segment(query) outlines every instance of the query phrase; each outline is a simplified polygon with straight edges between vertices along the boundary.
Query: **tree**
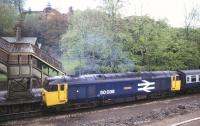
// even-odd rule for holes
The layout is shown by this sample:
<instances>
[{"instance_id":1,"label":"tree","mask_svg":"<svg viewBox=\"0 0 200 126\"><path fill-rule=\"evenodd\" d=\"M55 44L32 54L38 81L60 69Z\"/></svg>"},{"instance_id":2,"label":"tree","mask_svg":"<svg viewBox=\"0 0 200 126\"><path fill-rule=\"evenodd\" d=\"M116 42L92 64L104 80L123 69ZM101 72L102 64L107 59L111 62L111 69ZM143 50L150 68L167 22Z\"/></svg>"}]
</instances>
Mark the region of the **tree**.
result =
<instances>
[{"instance_id":1,"label":"tree","mask_svg":"<svg viewBox=\"0 0 200 126\"><path fill-rule=\"evenodd\" d=\"M56 58L58 58L60 53L59 48L60 42L60 38L63 33L65 33L66 30L68 26L68 22L67 15L62 14L56 10L52 8L46 8L46 11L35 13L31 13L26 15L24 21L24 28L23 32L25 36L37 36L38 38L38 42L42 43L42 49L46 50L48 53L54 56L56 56ZM51 50L53 49L54 51Z\"/></svg>"},{"instance_id":2,"label":"tree","mask_svg":"<svg viewBox=\"0 0 200 126\"><path fill-rule=\"evenodd\" d=\"M120 32L122 26L121 25L120 19L121 21L120 13L120 9L122 9L124 1L120 0L103 0L103 4L102 6L103 10L107 15L108 16L107 19L107 23L108 23L107 27L110 32L109 34L112 38L113 39L112 42L114 45L112 46L115 46L116 41L115 41L117 36L116 34Z\"/></svg>"},{"instance_id":3,"label":"tree","mask_svg":"<svg viewBox=\"0 0 200 126\"><path fill-rule=\"evenodd\" d=\"M101 9L97 10L91 10L75 12L71 22L72 24L68 32L63 36L62 45L65 58L70 56L79 58L80 62L78 69L82 69L86 70L86 68L96 72L115 72L128 71L126 68L134 68L128 70L130 71L159 70L169 70L188 69L192 69L199 68L200 64L198 56L200 53L200 41L199 37L200 29L196 27L190 28L192 24L188 23L189 29L189 35L187 38L185 34L185 29L181 28L173 28L167 24L166 20L160 20L156 21L148 16L135 16L123 18L120 15L119 10L123 5L123 1L117 0L104 0L104 5ZM102 71L100 69L100 67L105 69ZM123 64L124 65L122 68L126 69L120 69Z\"/></svg>"},{"instance_id":4,"label":"tree","mask_svg":"<svg viewBox=\"0 0 200 126\"><path fill-rule=\"evenodd\" d=\"M13 34L13 29L16 21L18 17L17 18L17 13L14 7L9 4L3 3L1 3L0 6L0 14L1 12L0 19L0 35L6 35Z\"/></svg>"},{"instance_id":5,"label":"tree","mask_svg":"<svg viewBox=\"0 0 200 126\"><path fill-rule=\"evenodd\" d=\"M24 0L13 0L15 6L18 11L18 12L20 16L20 18L23 18L22 15L23 10Z\"/></svg>"},{"instance_id":6,"label":"tree","mask_svg":"<svg viewBox=\"0 0 200 126\"><path fill-rule=\"evenodd\" d=\"M200 37L199 39L200 29L199 27L200 23L200 14L199 5L197 5L190 10L189 11L188 13L186 7L185 10L185 22L184 35L183 37L187 40L187 42L192 44L194 43L198 45L195 45L199 48L197 49L200 50Z\"/></svg>"},{"instance_id":7,"label":"tree","mask_svg":"<svg viewBox=\"0 0 200 126\"><path fill-rule=\"evenodd\" d=\"M19 14L22 19L22 16L24 2L26 0L0 0L0 3L9 5L10 6L14 7Z\"/></svg>"},{"instance_id":8,"label":"tree","mask_svg":"<svg viewBox=\"0 0 200 126\"><path fill-rule=\"evenodd\" d=\"M79 73L95 73L114 72L118 72L123 71L132 70L133 66L133 64L126 56L125 52L122 51L122 47L120 46L113 46L113 36L111 36L111 32L109 25L109 17L105 12L94 10L88 10L81 12L82 11L75 12L72 18L71 25L69 28L68 32L63 36L62 42L62 46L64 53L65 61L67 56L68 57L75 57L80 61L80 65L77 70L81 72ZM120 36L117 37L120 38Z\"/></svg>"},{"instance_id":9,"label":"tree","mask_svg":"<svg viewBox=\"0 0 200 126\"><path fill-rule=\"evenodd\" d=\"M136 68L136 69L140 71L147 70L168 70L187 69L191 69L198 68L199 62L199 58L198 57L199 53L198 44L195 42L186 40L184 36L184 31L180 29L176 28L172 28L169 26L167 24L164 20L156 21L146 16L143 17L129 17L125 20L128 33L126 33L126 38L123 45L124 45L124 50L125 50L130 53L129 54L129 58L133 60L135 62ZM189 33L192 35L195 35L193 29L193 33ZM192 61L193 62L188 62L188 61Z\"/></svg>"},{"instance_id":10,"label":"tree","mask_svg":"<svg viewBox=\"0 0 200 126\"><path fill-rule=\"evenodd\" d=\"M191 9L190 12L187 12L186 7L185 10L185 33L186 39L188 39L189 41L190 37L190 33L194 28L199 27L196 25L200 23L198 23L200 20L200 16L199 18L200 14L198 8L195 8L195 7Z\"/></svg>"}]
</instances>

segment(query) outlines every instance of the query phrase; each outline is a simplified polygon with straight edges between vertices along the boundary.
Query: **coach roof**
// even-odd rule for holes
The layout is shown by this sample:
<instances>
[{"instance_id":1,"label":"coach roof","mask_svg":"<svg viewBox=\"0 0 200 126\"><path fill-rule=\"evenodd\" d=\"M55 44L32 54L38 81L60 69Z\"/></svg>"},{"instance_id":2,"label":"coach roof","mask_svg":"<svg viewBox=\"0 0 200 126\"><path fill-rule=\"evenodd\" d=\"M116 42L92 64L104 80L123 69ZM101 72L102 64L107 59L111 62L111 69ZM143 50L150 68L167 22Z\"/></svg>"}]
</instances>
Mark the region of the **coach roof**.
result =
<instances>
[{"instance_id":1,"label":"coach roof","mask_svg":"<svg viewBox=\"0 0 200 126\"><path fill-rule=\"evenodd\" d=\"M200 75L200 69L196 69L198 70L181 70L180 72L185 74L188 75Z\"/></svg>"}]
</instances>

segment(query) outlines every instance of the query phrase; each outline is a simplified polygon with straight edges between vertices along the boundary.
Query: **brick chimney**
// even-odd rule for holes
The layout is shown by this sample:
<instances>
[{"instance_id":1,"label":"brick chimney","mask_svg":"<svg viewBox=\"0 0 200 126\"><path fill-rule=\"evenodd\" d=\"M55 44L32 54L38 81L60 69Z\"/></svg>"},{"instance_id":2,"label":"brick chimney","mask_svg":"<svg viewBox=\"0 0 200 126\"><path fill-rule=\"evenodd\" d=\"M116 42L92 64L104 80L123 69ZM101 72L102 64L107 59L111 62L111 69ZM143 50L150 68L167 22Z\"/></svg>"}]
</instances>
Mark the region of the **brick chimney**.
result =
<instances>
[{"instance_id":1,"label":"brick chimney","mask_svg":"<svg viewBox=\"0 0 200 126\"><path fill-rule=\"evenodd\" d=\"M15 27L16 29L16 42L19 42L22 38L22 30L23 24L23 20L18 20L16 23Z\"/></svg>"},{"instance_id":2,"label":"brick chimney","mask_svg":"<svg viewBox=\"0 0 200 126\"><path fill-rule=\"evenodd\" d=\"M21 27L19 26L17 26L16 31L16 42L19 42L21 39Z\"/></svg>"}]
</instances>

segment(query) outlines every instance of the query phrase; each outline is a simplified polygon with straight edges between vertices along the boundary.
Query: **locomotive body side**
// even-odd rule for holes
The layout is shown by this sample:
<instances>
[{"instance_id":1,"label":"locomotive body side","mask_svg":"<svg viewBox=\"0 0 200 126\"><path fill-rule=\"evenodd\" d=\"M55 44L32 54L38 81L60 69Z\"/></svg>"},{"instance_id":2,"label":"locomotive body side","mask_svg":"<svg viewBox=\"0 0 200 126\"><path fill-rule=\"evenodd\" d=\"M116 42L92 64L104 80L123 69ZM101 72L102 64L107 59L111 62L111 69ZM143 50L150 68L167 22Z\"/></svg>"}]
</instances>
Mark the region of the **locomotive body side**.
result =
<instances>
[{"instance_id":1,"label":"locomotive body side","mask_svg":"<svg viewBox=\"0 0 200 126\"><path fill-rule=\"evenodd\" d=\"M147 95L152 93L163 92L170 92L172 83L171 76L176 73L175 72L167 71L163 72L149 72L141 73L139 77L131 77L125 78L127 77L121 78L115 78L100 80L82 80L71 82L68 83L69 88L68 93L69 99L68 99L70 103L88 102L93 101L114 100L114 99L132 97L138 95Z\"/></svg>"},{"instance_id":2,"label":"locomotive body side","mask_svg":"<svg viewBox=\"0 0 200 126\"><path fill-rule=\"evenodd\" d=\"M45 88L49 90L44 90L43 95L43 102L46 103L51 103L46 106L56 106L62 104L75 104L82 103L95 102L114 101L118 99L123 99L134 98L138 96L148 96L152 94L161 94L165 92L169 92L168 93L181 90L181 82L179 79L179 75L174 71L156 71L152 72L130 73L108 74L104 74L84 75L77 77L60 76L47 78L47 88ZM65 90L61 89L62 85L67 85L64 87L69 87ZM63 96L63 92L67 93ZM67 99L59 99L65 97ZM49 95L49 98L46 97L45 96ZM62 91L62 96L60 95ZM54 101L52 102L52 98Z\"/></svg>"}]
</instances>

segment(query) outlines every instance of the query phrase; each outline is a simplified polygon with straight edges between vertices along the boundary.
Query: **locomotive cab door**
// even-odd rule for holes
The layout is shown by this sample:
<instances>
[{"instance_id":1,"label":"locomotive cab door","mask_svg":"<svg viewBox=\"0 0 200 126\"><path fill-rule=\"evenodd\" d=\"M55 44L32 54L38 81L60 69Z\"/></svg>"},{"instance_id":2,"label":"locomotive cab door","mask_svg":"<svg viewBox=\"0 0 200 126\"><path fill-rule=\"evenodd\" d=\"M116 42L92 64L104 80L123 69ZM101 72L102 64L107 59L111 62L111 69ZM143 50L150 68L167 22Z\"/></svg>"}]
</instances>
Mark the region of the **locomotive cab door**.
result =
<instances>
[{"instance_id":1,"label":"locomotive cab door","mask_svg":"<svg viewBox=\"0 0 200 126\"><path fill-rule=\"evenodd\" d=\"M65 102L67 98L66 93L67 95L67 85L58 85L58 98L60 102Z\"/></svg>"},{"instance_id":2,"label":"locomotive cab door","mask_svg":"<svg viewBox=\"0 0 200 126\"><path fill-rule=\"evenodd\" d=\"M181 81L179 75L174 75L172 76L171 77L171 91L180 91L181 87Z\"/></svg>"}]
</instances>

